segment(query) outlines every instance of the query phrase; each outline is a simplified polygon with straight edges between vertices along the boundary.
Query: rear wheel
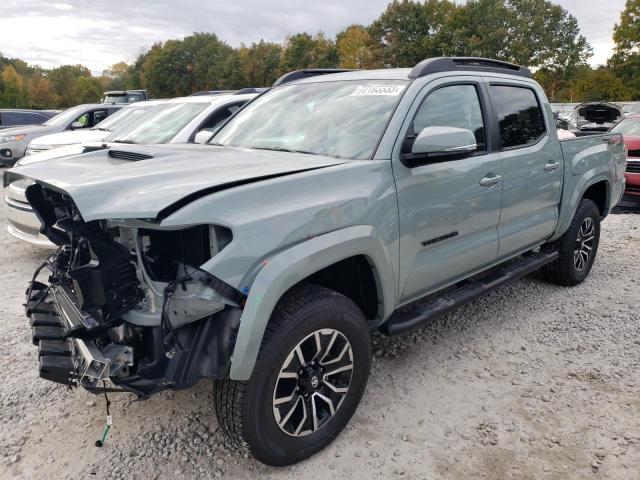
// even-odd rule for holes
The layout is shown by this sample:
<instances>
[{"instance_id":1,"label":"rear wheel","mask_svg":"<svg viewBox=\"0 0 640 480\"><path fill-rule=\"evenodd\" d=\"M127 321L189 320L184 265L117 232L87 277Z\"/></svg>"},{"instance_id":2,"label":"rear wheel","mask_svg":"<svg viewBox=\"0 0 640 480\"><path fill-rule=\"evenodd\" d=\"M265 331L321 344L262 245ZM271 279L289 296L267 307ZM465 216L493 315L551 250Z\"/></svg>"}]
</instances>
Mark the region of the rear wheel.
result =
<instances>
[{"instance_id":1,"label":"rear wheel","mask_svg":"<svg viewBox=\"0 0 640 480\"><path fill-rule=\"evenodd\" d=\"M246 445L257 459L269 465L282 466L295 463L314 454L332 441L346 425L355 411L365 389L370 365L369 329L361 311L351 300L331 290L315 285L304 285L294 289L279 303L267 327L258 359L250 380L246 382L227 380L216 382L214 393L215 408L219 423L226 434L238 444Z\"/></svg>"},{"instance_id":2,"label":"rear wheel","mask_svg":"<svg viewBox=\"0 0 640 480\"><path fill-rule=\"evenodd\" d=\"M588 199L582 199L579 204L571 224L566 233L556 241L556 246L559 253L559 258L542 269L546 278L551 281L562 285L571 286L581 283L589 274L596 256L599 243L600 231L600 212L594 202Z\"/></svg>"}]
</instances>

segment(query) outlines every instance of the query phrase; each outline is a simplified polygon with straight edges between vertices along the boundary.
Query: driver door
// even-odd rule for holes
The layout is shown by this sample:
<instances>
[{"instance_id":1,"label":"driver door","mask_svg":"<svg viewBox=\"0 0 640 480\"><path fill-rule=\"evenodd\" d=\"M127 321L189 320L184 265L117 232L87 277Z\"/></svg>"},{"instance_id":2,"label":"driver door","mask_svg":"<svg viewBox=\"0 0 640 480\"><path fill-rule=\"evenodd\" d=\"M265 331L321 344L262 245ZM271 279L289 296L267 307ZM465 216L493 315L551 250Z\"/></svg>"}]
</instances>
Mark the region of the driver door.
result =
<instances>
[{"instance_id":1,"label":"driver door","mask_svg":"<svg viewBox=\"0 0 640 480\"><path fill-rule=\"evenodd\" d=\"M498 250L498 226L500 215L502 184L502 171L501 160L491 137L493 117L489 112L486 88L481 78L467 77L451 77L427 84L412 106L403 126L403 136L399 141L403 145L395 150L393 168L396 180L400 222L400 271L399 300L405 303L430 291L460 279L495 261ZM465 128L472 131L476 137L477 151L471 156L460 160L437 161L412 168L405 167L400 158L400 152L410 150L413 139L423 128L436 126Z\"/></svg>"}]
</instances>

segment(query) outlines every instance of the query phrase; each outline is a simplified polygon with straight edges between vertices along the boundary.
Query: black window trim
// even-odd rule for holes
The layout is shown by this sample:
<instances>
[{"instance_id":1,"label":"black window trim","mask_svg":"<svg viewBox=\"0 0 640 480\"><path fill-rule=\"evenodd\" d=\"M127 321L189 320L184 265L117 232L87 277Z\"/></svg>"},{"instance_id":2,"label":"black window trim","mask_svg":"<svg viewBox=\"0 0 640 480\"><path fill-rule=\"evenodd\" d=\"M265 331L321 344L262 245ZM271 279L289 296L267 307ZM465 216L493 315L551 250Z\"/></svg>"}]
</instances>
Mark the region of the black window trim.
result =
<instances>
[{"instance_id":1,"label":"black window trim","mask_svg":"<svg viewBox=\"0 0 640 480\"><path fill-rule=\"evenodd\" d=\"M547 123L547 118L545 110L536 90L533 86L511 82L501 81L490 81L488 85L488 94L491 100L492 111L497 133L497 151L506 152L537 146L541 142L549 137L549 133ZM496 108L493 102L493 96L490 88L494 86L510 87L527 89L531 91L542 113L544 129L544 133L538 137L536 141L532 143L525 144L508 147L502 147L502 139L499 124L499 120Z\"/></svg>"},{"instance_id":2,"label":"black window trim","mask_svg":"<svg viewBox=\"0 0 640 480\"><path fill-rule=\"evenodd\" d=\"M208 115L205 119L201 121L197 128L190 134L188 141L190 143L194 143L196 134L203 128L202 126L207 122L221 110L224 108L228 109L238 105L239 108L228 117L224 121L220 126L220 129L231 118L248 103L252 100L250 98L249 100L239 101L221 106L217 108Z\"/></svg>"},{"instance_id":3,"label":"black window trim","mask_svg":"<svg viewBox=\"0 0 640 480\"><path fill-rule=\"evenodd\" d=\"M477 151L469 158L473 158L495 152L494 139L490 132L494 129L493 121L489 121L494 116L488 114L490 113L488 91L484 88L485 82L480 78L471 78L463 80L454 80L434 86L433 88L427 89L413 115L407 129L401 139L400 155L408 152L403 152L405 140L410 136L410 132L413 128L415 118L425 102L432 93L443 88L454 86L462 86L467 85L475 87L480 105L482 118L485 131L485 150Z\"/></svg>"}]
</instances>

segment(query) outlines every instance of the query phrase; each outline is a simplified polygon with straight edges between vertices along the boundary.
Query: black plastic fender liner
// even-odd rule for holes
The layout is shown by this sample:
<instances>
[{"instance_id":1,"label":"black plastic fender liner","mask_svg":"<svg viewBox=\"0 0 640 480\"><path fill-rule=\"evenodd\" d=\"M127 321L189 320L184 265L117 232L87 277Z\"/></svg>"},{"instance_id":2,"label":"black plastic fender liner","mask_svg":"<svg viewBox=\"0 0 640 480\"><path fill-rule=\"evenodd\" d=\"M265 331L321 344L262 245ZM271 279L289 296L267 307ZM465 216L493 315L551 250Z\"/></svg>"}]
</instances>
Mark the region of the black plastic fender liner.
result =
<instances>
[{"instance_id":1,"label":"black plastic fender liner","mask_svg":"<svg viewBox=\"0 0 640 480\"><path fill-rule=\"evenodd\" d=\"M143 336L140 351L143 355L139 363L137 372L127 377L111 377L111 381L115 384L133 391L143 398L162 390L188 388L202 378L223 379L227 377L230 367L232 354L242 313L241 308L229 307L207 318L186 324L172 331L182 348L166 352L163 343L164 332L161 327L146 328Z\"/></svg>"}]
</instances>

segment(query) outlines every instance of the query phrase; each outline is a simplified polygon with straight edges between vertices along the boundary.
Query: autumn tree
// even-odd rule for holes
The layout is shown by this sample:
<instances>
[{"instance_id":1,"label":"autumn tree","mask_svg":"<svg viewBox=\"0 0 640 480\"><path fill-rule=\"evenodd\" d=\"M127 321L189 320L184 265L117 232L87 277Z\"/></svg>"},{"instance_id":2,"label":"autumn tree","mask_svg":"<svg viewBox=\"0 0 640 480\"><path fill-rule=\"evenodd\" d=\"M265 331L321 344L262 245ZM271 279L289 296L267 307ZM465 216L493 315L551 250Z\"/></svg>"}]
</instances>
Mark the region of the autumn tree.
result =
<instances>
[{"instance_id":1,"label":"autumn tree","mask_svg":"<svg viewBox=\"0 0 640 480\"><path fill-rule=\"evenodd\" d=\"M102 76L108 79L109 88L115 90L122 90L126 89L129 82L129 78L131 67L130 65L123 61L112 65L102 72Z\"/></svg>"},{"instance_id":2,"label":"autumn tree","mask_svg":"<svg viewBox=\"0 0 640 480\"><path fill-rule=\"evenodd\" d=\"M334 41L328 38L321 32L312 37L307 33L301 33L289 36L284 40L280 69L282 74L294 70L308 68L328 68L337 67L339 63L338 52Z\"/></svg>"},{"instance_id":3,"label":"autumn tree","mask_svg":"<svg viewBox=\"0 0 640 480\"><path fill-rule=\"evenodd\" d=\"M336 40L336 44L340 60L340 67L345 68L354 68L363 69L380 68L383 66L379 54L379 50L375 44L367 28L361 25L351 25L337 35Z\"/></svg>"},{"instance_id":4,"label":"autumn tree","mask_svg":"<svg viewBox=\"0 0 640 480\"><path fill-rule=\"evenodd\" d=\"M103 88L99 79L91 76L84 76L76 78L75 93L76 97L74 101L78 104L99 102L103 92Z\"/></svg>"},{"instance_id":5,"label":"autumn tree","mask_svg":"<svg viewBox=\"0 0 640 480\"><path fill-rule=\"evenodd\" d=\"M55 93L60 99L59 107L70 107L78 104L77 96L78 78L83 77L90 77L91 73L87 67L80 65L66 65L52 69L47 76L53 87Z\"/></svg>"},{"instance_id":6,"label":"autumn tree","mask_svg":"<svg viewBox=\"0 0 640 480\"><path fill-rule=\"evenodd\" d=\"M266 87L272 85L280 74L279 70L282 52L282 48L279 44L267 42L261 40L257 43L253 43L248 47L244 45L241 46L238 53L244 82L247 86Z\"/></svg>"},{"instance_id":7,"label":"autumn tree","mask_svg":"<svg viewBox=\"0 0 640 480\"><path fill-rule=\"evenodd\" d=\"M42 109L46 109L51 108L58 103L58 99L49 80L45 77L41 75L36 75L29 79L27 86L29 101L29 105L31 108Z\"/></svg>"},{"instance_id":8,"label":"autumn tree","mask_svg":"<svg viewBox=\"0 0 640 480\"><path fill-rule=\"evenodd\" d=\"M5 107L14 108L22 108L26 107L28 100L23 79L12 65L6 65L2 71L2 83L3 87L2 98L2 103Z\"/></svg>"}]
</instances>

